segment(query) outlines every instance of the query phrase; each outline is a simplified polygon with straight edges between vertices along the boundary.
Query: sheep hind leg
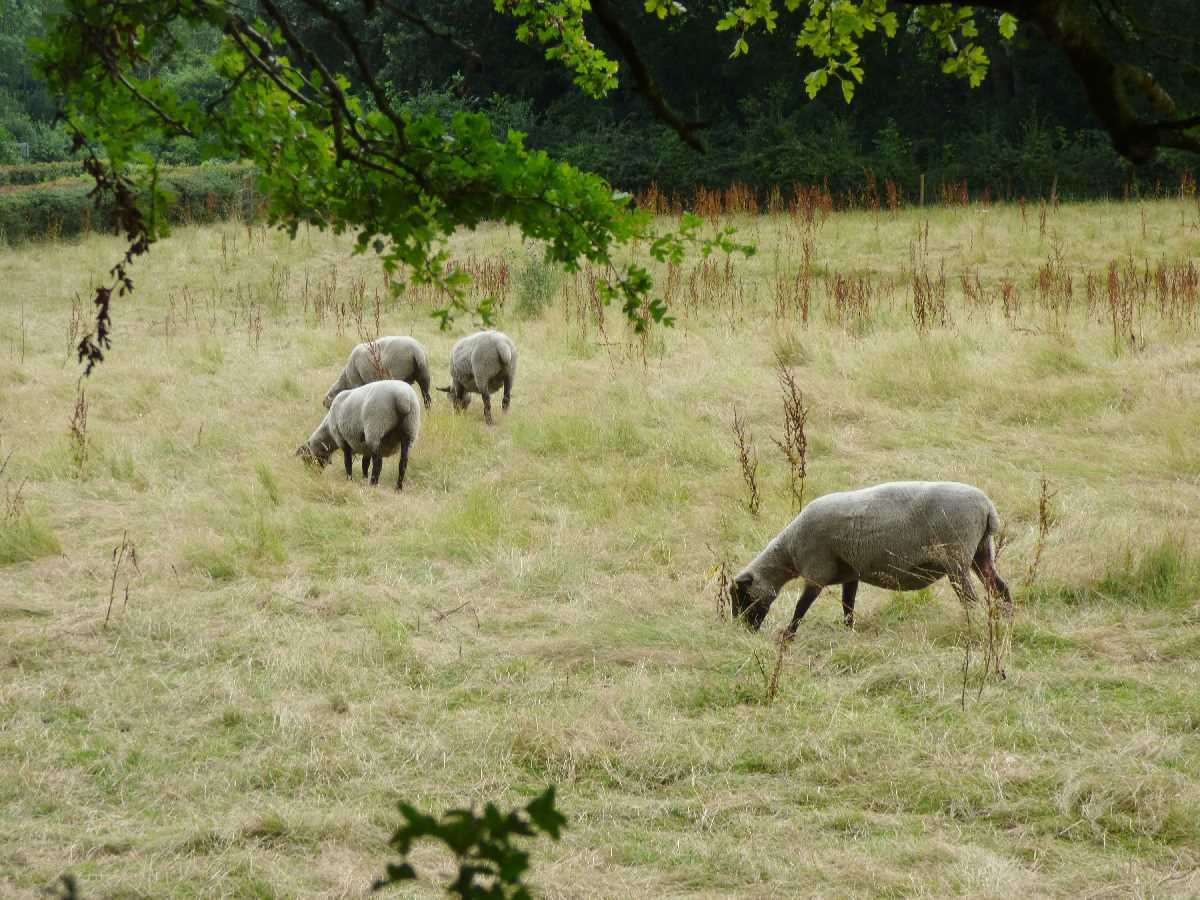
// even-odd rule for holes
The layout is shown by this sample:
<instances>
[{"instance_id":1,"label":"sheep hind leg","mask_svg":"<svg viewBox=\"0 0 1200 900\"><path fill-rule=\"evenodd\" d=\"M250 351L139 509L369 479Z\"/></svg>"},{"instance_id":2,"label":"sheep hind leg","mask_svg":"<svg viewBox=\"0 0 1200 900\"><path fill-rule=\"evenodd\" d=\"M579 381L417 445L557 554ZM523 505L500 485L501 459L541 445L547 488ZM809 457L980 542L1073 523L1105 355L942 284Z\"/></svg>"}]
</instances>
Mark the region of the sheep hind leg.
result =
<instances>
[{"instance_id":1,"label":"sheep hind leg","mask_svg":"<svg viewBox=\"0 0 1200 900\"><path fill-rule=\"evenodd\" d=\"M859 584L858 579L844 583L842 586L842 603L844 624L848 629L853 629L854 625L854 616L856 595Z\"/></svg>"},{"instance_id":2,"label":"sheep hind leg","mask_svg":"<svg viewBox=\"0 0 1200 900\"><path fill-rule=\"evenodd\" d=\"M368 453L364 453L362 460L362 476L365 481L368 476L369 468L371 461L371 455Z\"/></svg>"},{"instance_id":3,"label":"sheep hind leg","mask_svg":"<svg viewBox=\"0 0 1200 900\"><path fill-rule=\"evenodd\" d=\"M411 441L406 439L401 440L398 470L398 476L396 488L397 491L402 491L408 462L408 457Z\"/></svg>"},{"instance_id":4,"label":"sheep hind leg","mask_svg":"<svg viewBox=\"0 0 1200 900\"><path fill-rule=\"evenodd\" d=\"M344 447L343 450L344 464L347 478L353 481L353 452L348 447Z\"/></svg>"},{"instance_id":5,"label":"sheep hind leg","mask_svg":"<svg viewBox=\"0 0 1200 900\"><path fill-rule=\"evenodd\" d=\"M503 388L502 411L507 412L510 406L513 380L511 376L506 374L504 378Z\"/></svg>"},{"instance_id":6,"label":"sheep hind leg","mask_svg":"<svg viewBox=\"0 0 1200 900\"><path fill-rule=\"evenodd\" d=\"M374 486L378 484L382 468L382 454L376 453L370 456L372 466L371 471L370 484ZM364 478L365 473L367 457L364 457Z\"/></svg>"},{"instance_id":7,"label":"sheep hind leg","mask_svg":"<svg viewBox=\"0 0 1200 900\"><path fill-rule=\"evenodd\" d=\"M822 586L806 585L796 606L791 622L786 630L788 636L794 635L801 620L822 591Z\"/></svg>"},{"instance_id":8,"label":"sheep hind leg","mask_svg":"<svg viewBox=\"0 0 1200 900\"><path fill-rule=\"evenodd\" d=\"M1001 598L1005 615L1011 620L1013 613L1013 605L1010 590L996 569L990 539L982 543L976 553L972 562L972 569L983 584L989 595Z\"/></svg>"},{"instance_id":9,"label":"sheep hind leg","mask_svg":"<svg viewBox=\"0 0 1200 900\"><path fill-rule=\"evenodd\" d=\"M487 425L493 425L494 421L491 408L491 397L490 393L485 391L481 393L484 412L484 419Z\"/></svg>"}]
</instances>

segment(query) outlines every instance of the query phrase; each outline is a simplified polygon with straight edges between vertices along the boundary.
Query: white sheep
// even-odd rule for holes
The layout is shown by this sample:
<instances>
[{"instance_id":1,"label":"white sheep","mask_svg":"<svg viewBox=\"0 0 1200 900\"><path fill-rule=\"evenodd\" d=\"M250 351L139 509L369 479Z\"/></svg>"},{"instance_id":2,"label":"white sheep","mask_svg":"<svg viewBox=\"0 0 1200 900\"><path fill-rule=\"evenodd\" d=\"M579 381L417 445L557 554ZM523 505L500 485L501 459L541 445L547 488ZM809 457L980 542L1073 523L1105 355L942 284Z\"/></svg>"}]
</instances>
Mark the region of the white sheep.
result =
<instances>
[{"instance_id":1,"label":"white sheep","mask_svg":"<svg viewBox=\"0 0 1200 900\"><path fill-rule=\"evenodd\" d=\"M471 393L478 393L482 396L485 422L493 424L491 409L491 393L503 386L502 410L507 411L510 404L512 386L516 371L517 351L511 339L501 332L488 330L461 338L452 348L450 364L451 386L437 388L449 394L456 409L464 410L469 406Z\"/></svg>"},{"instance_id":2,"label":"white sheep","mask_svg":"<svg viewBox=\"0 0 1200 900\"><path fill-rule=\"evenodd\" d=\"M742 617L757 630L784 584L796 578L804 579L804 588L787 631L791 634L824 587L842 584L843 618L847 627L853 627L855 597L859 582L888 589L909 590L924 588L946 575L963 598L975 599L968 572L974 571L988 589L1003 598L1006 610L1011 616L1011 596L994 565L992 538L999 526L997 511L987 496L977 488L956 482L891 482L859 490L828 494L813 501L735 578L731 588L731 606L735 617Z\"/></svg>"},{"instance_id":3,"label":"white sheep","mask_svg":"<svg viewBox=\"0 0 1200 900\"><path fill-rule=\"evenodd\" d=\"M372 342L358 344L352 351L338 379L326 394L323 403L328 410L335 397L344 391L379 380L394 379L418 385L421 390L426 408L431 406L430 375L426 352L423 346L411 336L384 336Z\"/></svg>"},{"instance_id":4,"label":"white sheep","mask_svg":"<svg viewBox=\"0 0 1200 900\"><path fill-rule=\"evenodd\" d=\"M418 438L421 416L421 405L413 388L405 382L397 380L381 380L341 392L334 399L321 424L295 454L326 467L335 448L342 449L347 477L352 478L352 460L355 453L363 454L362 472L365 479L371 463L371 484L378 484L383 457L393 455L399 450L400 456L396 489L402 490L410 449Z\"/></svg>"}]
</instances>

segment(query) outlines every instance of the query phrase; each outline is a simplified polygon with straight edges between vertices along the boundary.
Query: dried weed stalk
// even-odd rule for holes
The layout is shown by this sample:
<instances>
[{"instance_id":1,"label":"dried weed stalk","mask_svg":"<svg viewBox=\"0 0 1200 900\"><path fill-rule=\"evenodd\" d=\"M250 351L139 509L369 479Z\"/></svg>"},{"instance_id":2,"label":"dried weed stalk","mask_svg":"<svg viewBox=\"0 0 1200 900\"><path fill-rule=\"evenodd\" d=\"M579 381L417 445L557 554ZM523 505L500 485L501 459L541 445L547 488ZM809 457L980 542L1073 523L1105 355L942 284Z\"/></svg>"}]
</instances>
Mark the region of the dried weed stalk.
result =
<instances>
[{"instance_id":1,"label":"dried weed stalk","mask_svg":"<svg viewBox=\"0 0 1200 900\"><path fill-rule=\"evenodd\" d=\"M140 575L136 548L133 542L129 541L127 529L123 533L121 544L112 550L113 569L107 610L103 625L107 627L109 622L115 597L116 585L123 564L127 561L131 564L136 572ZM124 586L124 600L122 610L123 614L127 607L129 596L129 580L127 576Z\"/></svg>"},{"instance_id":2,"label":"dried weed stalk","mask_svg":"<svg viewBox=\"0 0 1200 900\"><path fill-rule=\"evenodd\" d=\"M717 560L704 580L703 589L710 581L714 581L716 590L715 602L718 620L722 622L728 621L732 615L729 598L732 579L730 568L725 558L719 556L712 546L706 544L709 551Z\"/></svg>"},{"instance_id":3,"label":"dried weed stalk","mask_svg":"<svg viewBox=\"0 0 1200 900\"><path fill-rule=\"evenodd\" d=\"M88 402L81 382L77 389L77 396L72 417L69 422L68 433L71 443L71 453L78 470L82 473L87 460L88 448L87 422L88 410Z\"/></svg>"},{"instance_id":4,"label":"dried weed stalk","mask_svg":"<svg viewBox=\"0 0 1200 900\"><path fill-rule=\"evenodd\" d=\"M1058 491L1050 491L1048 481L1045 476L1041 477L1038 511L1038 532L1034 549L1034 554L1024 578L1024 583L1027 588L1034 583L1049 533L1056 523L1056 517L1051 504Z\"/></svg>"},{"instance_id":5,"label":"dried weed stalk","mask_svg":"<svg viewBox=\"0 0 1200 900\"><path fill-rule=\"evenodd\" d=\"M949 312L946 302L946 279L943 259L939 264L939 272L936 280L931 277L925 264L924 255L914 251L911 255L913 266L911 285L911 301L909 307L910 316L919 334L925 334L934 325L945 327L949 322Z\"/></svg>"},{"instance_id":6,"label":"dried weed stalk","mask_svg":"<svg viewBox=\"0 0 1200 900\"><path fill-rule=\"evenodd\" d=\"M807 438L805 429L809 410L804 403L804 397L782 355L776 351L776 373L783 394L784 420L784 433L782 439L772 437L773 441L787 459L789 467L790 488L794 512L803 507L807 461Z\"/></svg>"},{"instance_id":7,"label":"dried weed stalk","mask_svg":"<svg viewBox=\"0 0 1200 900\"><path fill-rule=\"evenodd\" d=\"M4 474L15 451L11 449L0 466L0 479L3 479L3 505L0 511L0 524L7 524L19 518L24 508L24 503L22 495L27 479L23 479L13 489L10 479L4 479Z\"/></svg>"},{"instance_id":8,"label":"dried weed stalk","mask_svg":"<svg viewBox=\"0 0 1200 900\"><path fill-rule=\"evenodd\" d=\"M74 292L67 329L67 354L68 358L72 355L84 330L84 317L82 300L78 292Z\"/></svg>"},{"instance_id":9,"label":"dried weed stalk","mask_svg":"<svg viewBox=\"0 0 1200 900\"><path fill-rule=\"evenodd\" d=\"M989 677L993 675L1002 680L1006 678L1005 661L1011 648L1011 624L1012 610L992 587L984 583L984 609L985 619L982 636L983 665L976 696L978 701ZM971 650L975 635L971 612L978 606L978 599L970 579L970 563L963 560L961 565L965 575L960 586L951 580L951 585L963 608L965 628L963 665L960 704L964 710L971 671Z\"/></svg>"},{"instance_id":10,"label":"dried weed stalk","mask_svg":"<svg viewBox=\"0 0 1200 900\"><path fill-rule=\"evenodd\" d=\"M374 331L375 336L369 336L366 331L364 323L360 320L356 323L360 342L365 345L374 371L378 379L385 380L391 378L391 374L384 364L382 358L382 350L378 338L378 330Z\"/></svg>"},{"instance_id":11,"label":"dried weed stalk","mask_svg":"<svg viewBox=\"0 0 1200 900\"><path fill-rule=\"evenodd\" d=\"M759 512L760 502L757 481L758 454L753 442L752 434L735 406L734 411L733 426L743 478L749 491L747 507L752 516L757 517Z\"/></svg>"},{"instance_id":12,"label":"dried weed stalk","mask_svg":"<svg viewBox=\"0 0 1200 900\"><path fill-rule=\"evenodd\" d=\"M757 651L754 655L754 660L764 681L764 703L769 706L778 694L784 659L787 649L795 638L785 629L781 629L775 639L776 649L774 661L769 673L763 658Z\"/></svg>"}]
</instances>

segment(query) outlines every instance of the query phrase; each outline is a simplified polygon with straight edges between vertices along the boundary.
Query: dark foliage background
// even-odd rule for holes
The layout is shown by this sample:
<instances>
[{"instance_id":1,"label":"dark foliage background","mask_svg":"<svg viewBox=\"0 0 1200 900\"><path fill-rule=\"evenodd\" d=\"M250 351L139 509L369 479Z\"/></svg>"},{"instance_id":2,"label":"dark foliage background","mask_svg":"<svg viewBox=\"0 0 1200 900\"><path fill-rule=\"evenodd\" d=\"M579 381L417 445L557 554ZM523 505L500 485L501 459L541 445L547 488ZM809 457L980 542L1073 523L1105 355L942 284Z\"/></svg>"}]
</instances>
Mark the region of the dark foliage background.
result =
<instances>
[{"instance_id":1,"label":"dark foliage background","mask_svg":"<svg viewBox=\"0 0 1200 900\"><path fill-rule=\"evenodd\" d=\"M1013 41L1002 41L993 27L983 29L992 70L981 88L942 75L937 51L919 35L903 32L890 46L866 45L866 80L850 106L833 89L810 102L802 84L810 64L795 55L788 35L756 35L749 56L729 60L730 36L712 30L714 4L697 4L688 20L667 25L641 12L641 4L627 4L627 23L675 108L706 123L707 153L699 156L649 116L626 76L622 88L600 104L580 94L562 67L543 59L541 50L515 41L513 20L494 14L491 0L419 0L408 5L455 40L444 40L381 13L367 19L359 3L344 7L366 39L368 56L396 96L421 109L473 109L489 113L498 132L512 128L528 134L527 143L603 175L620 188L640 192L653 182L666 194L689 198L697 186L724 187L740 181L762 192L795 183L825 183L836 196L861 190L870 178L895 181L904 197L915 200L919 176L925 173L931 198L942 183L966 181L972 197L1047 197L1053 184L1062 198L1087 198L1172 190L1195 160L1169 153L1135 171L1117 156L1087 110L1081 89L1058 54L1022 28ZM65 131L54 124L55 104L35 74L25 42L42 28L54 0L9 0L0 11L0 165L61 160L70 156ZM220 82L206 60L220 38L213 32L185 34L184 51L149 64L186 97L205 102L216 96ZM1146 20L1183 32L1200 31L1200 5L1188 0L1157 0L1140 5ZM344 52L299 0L281 0L315 49L335 62ZM200 163L201 150L195 141L184 139L149 149L167 165ZM1178 79L1164 82L1182 108L1198 105L1200 84L1182 65ZM2 175L0 183L15 183L24 176Z\"/></svg>"}]
</instances>

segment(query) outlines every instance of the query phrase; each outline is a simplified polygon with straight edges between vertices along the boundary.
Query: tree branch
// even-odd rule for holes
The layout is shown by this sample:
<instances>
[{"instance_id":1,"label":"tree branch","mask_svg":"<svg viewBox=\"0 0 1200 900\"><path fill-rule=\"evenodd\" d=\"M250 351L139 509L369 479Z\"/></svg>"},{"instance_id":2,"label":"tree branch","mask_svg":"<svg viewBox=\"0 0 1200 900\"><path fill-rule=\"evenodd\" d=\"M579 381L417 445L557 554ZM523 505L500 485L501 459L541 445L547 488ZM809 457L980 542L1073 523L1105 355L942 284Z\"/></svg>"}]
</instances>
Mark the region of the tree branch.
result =
<instances>
[{"instance_id":1,"label":"tree branch","mask_svg":"<svg viewBox=\"0 0 1200 900\"><path fill-rule=\"evenodd\" d=\"M1154 160L1158 147L1168 147L1200 153L1200 138L1182 133L1196 124L1194 119L1151 121L1138 114L1130 97L1131 88L1148 101L1159 115L1174 113L1174 103L1170 96L1146 70L1116 58L1102 40L1095 27L1082 12L1078 0L977 0L976 6L1010 13L1035 26L1046 40L1061 51L1083 86L1091 110L1110 136L1116 151L1137 165ZM902 0L908 7L939 5L939 0ZM1126 17L1134 29L1136 24Z\"/></svg>"},{"instance_id":2,"label":"tree branch","mask_svg":"<svg viewBox=\"0 0 1200 900\"><path fill-rule=\"evenodd\" d=\"M591 8L601 26L617 46L630 68L639 92L655 117L672 128L687 145L700 152L705 152L705 147L695 132L706 127L708 123L685 119L672 109L633 40L620 15L609 0L591 0Z\"/></svg>"},{"instance_id":3,"label":"tree branch","mask_svg":"<svg viewBox=\"0 0 1200 900\"><path fill-rule=\"evenodd\" d=\"M476 48L459 40L452 32L435 29L425 18L391 0L377 0L382 6L402 21L414 26L431 37L446 43L459 50L466 56L480 63L482 57ZM369 13L376 0L362 0Z\"/></svg>"}]
</instances>

